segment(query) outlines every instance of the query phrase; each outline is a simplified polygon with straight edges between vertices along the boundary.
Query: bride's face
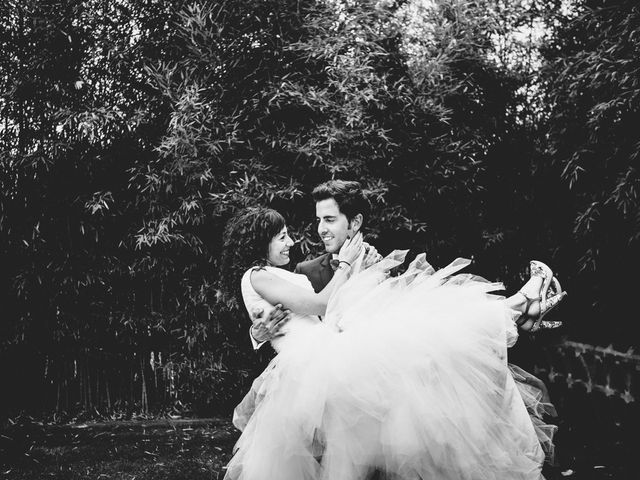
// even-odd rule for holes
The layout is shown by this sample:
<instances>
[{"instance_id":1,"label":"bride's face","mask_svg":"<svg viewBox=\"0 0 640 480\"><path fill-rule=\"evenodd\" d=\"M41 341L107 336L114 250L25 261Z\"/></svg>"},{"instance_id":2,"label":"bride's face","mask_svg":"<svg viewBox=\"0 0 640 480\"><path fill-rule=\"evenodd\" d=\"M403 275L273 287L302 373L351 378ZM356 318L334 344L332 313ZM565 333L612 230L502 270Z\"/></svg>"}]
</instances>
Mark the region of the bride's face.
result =
<instances>
[{"instance_id":1,"label":"bride's face","mask_svg":"<svg viewBox=\"0 0 640 480\"><path fill-rule=\"evenodd\" d=\"M290 261L289 254L290 248L295 244L288 234L286 225L277 235L273 237L269 244L267 259L268 263L273 266L282 266L288 264Z\"/></svg>"}]
</instances>

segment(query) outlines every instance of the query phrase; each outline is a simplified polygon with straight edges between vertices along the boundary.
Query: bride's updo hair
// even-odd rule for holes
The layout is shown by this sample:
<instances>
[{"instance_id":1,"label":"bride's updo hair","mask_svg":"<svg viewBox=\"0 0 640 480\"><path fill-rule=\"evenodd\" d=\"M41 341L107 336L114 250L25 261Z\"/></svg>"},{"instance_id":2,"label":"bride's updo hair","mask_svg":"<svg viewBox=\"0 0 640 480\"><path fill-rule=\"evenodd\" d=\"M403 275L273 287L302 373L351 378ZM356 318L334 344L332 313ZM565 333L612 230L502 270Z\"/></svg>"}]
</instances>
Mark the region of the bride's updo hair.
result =
<instances>
[{"instance_id":1,"label":"bride's updo hair","mask_svg":"<svg viewBox=\"0 0 640 480\"><path fill-rule=\"evenodd\" d=\"M267 263L268 248L271 241L286 225L284 217L275 210L263 207L249 207L240 211L228 221L224 232L220 274L221 284L224 294L233 296L237 302L240 302L240 281L246 270L252 267L264 267Z\"/></svg>"}]
</instances>

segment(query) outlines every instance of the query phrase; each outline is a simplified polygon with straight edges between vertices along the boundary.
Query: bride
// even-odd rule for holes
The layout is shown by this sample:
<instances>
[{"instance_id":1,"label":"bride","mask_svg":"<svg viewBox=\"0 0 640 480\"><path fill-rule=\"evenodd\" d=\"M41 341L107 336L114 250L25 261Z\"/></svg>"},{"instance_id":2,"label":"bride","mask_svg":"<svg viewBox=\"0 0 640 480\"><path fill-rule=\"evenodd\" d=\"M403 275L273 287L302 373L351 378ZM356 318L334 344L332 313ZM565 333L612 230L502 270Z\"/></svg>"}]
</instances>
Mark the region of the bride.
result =
<instances>
[{"instance_id":1,"label":"bride","mask_svg":"<svg viewBox=\"0 0 640 480\"><path fill-rule=\"evenodd\" d=\"M338 268L330 283L317 295L306 277L281 268L289 263L289 249L293 244L281 214L266 208L249 208L234 217L226 228L222 272L223 282L238 300L241 295L248 312L260 307L266 311L279 303L293 312L284 335L271 341L277 354L234 412L234 424L243 431L227 469L225 480L365 480L374 470L380 479L540 479L545 453L552 450L551 436L555 427L542 423L542 413L552 406L543 402L538 379L507 365L507 348L517 340L517 325L535 323L561 300L564 295L548 266L531 261L531 277L518 293L506 299L489 293L503 288L474 275L456 273L471 262L461 259L436 272L420 254L401 275L391 276L389 272L403 262L407 251L397 251L361 273L350 275L351 266L361 253L362 238L359 232L340 249Z\"/></svg>"}]
</instances>

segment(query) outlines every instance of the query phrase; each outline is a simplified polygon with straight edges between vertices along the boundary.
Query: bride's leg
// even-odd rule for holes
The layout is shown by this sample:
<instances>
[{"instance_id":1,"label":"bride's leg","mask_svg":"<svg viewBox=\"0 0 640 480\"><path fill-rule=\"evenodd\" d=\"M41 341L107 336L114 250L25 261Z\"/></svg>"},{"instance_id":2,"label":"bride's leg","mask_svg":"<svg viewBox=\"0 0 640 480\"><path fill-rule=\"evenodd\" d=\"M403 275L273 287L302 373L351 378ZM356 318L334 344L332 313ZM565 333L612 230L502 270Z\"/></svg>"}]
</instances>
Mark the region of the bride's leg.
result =
<instances>
[{"instance_id":1,"label":"bride's leg","mask_svg":"<svg viewBox=\"0 0 640 480\"><path fill-rule=\"evenodd\" d=\"M560 303L566 295L550 268L542 262L536 261L530 261L531 276L528 282L514 295L504 300L506 305L514 311L518 317L515 321L522 330L536 331L541 328L555 328L561 325L561 322L546 322L542 320L549 311ZM549 291L555 291L554 295L549 295Z\"/></svg>"},{"instance_id":2,"label":"bride's leg","mask_svg":"<svg viewBox=\"0 0 640 480\"><path fill-rule=\"evenodd\" d=\"M541 276L532 276L522 288L516 293L508 298L504 299L505 305L518 313L520 317L515 321L521 329L527 331L532 328L540 314L541 291L544 280Z\"/></svg>"}]
</instances>

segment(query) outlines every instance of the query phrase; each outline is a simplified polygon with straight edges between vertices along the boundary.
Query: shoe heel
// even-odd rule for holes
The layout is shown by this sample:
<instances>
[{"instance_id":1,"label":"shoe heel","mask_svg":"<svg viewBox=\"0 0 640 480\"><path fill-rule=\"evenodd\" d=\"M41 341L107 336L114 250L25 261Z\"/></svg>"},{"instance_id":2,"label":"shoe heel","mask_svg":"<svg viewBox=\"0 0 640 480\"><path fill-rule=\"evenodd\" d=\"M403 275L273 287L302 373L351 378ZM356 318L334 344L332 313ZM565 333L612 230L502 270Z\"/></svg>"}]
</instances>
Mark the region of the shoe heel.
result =
<instances>
[{"instance_id":1,"label":"shoe heel","mask_svg":"<svg viewBox=\"0 0 640 480\"><path fill-rule=\"evenodd\" d=\"M547 298L542 300L541 310L541 314L538 320L533 326L530 331L533 332L537 331L541 329L549 329L556 328L562 325L562 322L554 321L544 321L543 318L561 302L567 295L567 291L562 291L558 294Z\"/></svg>"},{"instance_id":2,"label":"shoe heel","mask_svg":"<svg viewBox=\"0 0 640 480\"><path fill-rule=\"evenodd\" d=\"M566 291L562 291L558 294L553 296L546 299L547 308L542 316L546 315L546 314L554 308L567 296L567 292Z\"/></svg>"}]
</instances>

